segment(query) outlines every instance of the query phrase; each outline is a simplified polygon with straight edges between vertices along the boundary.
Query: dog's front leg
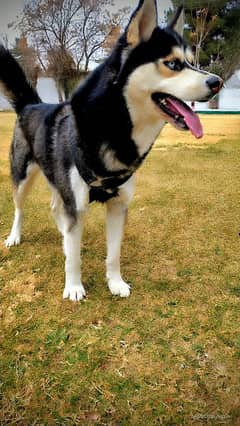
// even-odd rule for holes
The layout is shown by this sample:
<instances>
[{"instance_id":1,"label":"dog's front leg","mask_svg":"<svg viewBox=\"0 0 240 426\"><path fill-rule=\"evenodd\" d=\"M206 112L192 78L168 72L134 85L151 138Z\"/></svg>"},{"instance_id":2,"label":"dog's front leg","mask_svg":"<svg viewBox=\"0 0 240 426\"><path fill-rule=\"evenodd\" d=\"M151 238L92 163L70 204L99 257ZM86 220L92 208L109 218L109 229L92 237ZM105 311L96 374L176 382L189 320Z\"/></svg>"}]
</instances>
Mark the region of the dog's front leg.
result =
<instances>
[{"instance_id":1,"label":"dog's front leg","mask_svg":"<svg viewBox=\"0 0 240 426\"><path fill-rule=\"evenodd\" d=\"M107 221L106 225L107 235L107 257L106 262L108 287L113 295L118 295L121 297L128 297L130 294L130 286L122 279L120 269L120 253L124 227L127 215L128 206L133 194L133 179L131 178L127 183L121 186L118 197L111 199L107 202Z\"/></svg>"},{"instance_id":2,"label":"dog's front leg","mask_svg":"<svg viewBox=\"0 0 240 426\"><path fill-rule=\"evenodd\" d=\"M64 224L63 239L63 245L65 257L65 286L63 294L64 299L68 298L73 301L77 301L82 300L86 293L81 281L81 269L80 248L82 232L83 224L83 217L79 216L78 220L74 225L70 227Z\"/></svg>"},{"instance_id":3,"label":"dog's front leg","mask_svg":"<svg viewBox=\"0 0 240 426\"><path fill-rule=\"evenodd\" d=\"M82 300L86 293L81 281L81 266L80 249L84 218L87 211L89 200L89 190L88 186L80 176L76 167L74 165L69 173L72 191L75 199L76 212L77 218L74 222L65 214L63 209L58 209L57 219L63 234L63 245L65 257L65 288L63 294L64 299L68 298L73 301L77 301Z\"/></svg>"}]
</instances>

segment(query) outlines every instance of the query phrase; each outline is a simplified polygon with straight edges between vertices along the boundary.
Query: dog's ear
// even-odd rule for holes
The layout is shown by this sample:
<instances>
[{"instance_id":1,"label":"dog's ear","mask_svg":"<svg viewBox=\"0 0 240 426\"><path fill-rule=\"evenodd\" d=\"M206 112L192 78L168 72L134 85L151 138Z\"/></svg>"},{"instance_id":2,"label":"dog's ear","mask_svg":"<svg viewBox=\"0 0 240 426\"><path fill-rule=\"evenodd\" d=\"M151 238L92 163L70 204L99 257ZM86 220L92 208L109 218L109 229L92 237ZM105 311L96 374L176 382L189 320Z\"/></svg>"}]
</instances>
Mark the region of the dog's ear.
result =
<instances>
[{"instance_id":1,"label":"dog's ear","mask_svg":"<svg viewBox=\"0 0 240 426\"><path fill-rule=\"evenodd\" d=\"M184 10L183 6L179 6L172 20L169 25L169 27L173 29L175 31L182 36L183 36L184 24Z\"/></svg>"},{"instance_id":2,"label":"dog's ear","mask_svg":"<svg viewBox=\"0 0 240 426\"><path fill-rule=\"evenodd\" d=\"M137 8L134 12L131 17L128 25L126 29L127 43L132 47L134 47L142 41L147 41L151 36L153 31L158 24L157 15L157 9L156 0L140 0L139 4Z\"/></svg>"}]
</instances>

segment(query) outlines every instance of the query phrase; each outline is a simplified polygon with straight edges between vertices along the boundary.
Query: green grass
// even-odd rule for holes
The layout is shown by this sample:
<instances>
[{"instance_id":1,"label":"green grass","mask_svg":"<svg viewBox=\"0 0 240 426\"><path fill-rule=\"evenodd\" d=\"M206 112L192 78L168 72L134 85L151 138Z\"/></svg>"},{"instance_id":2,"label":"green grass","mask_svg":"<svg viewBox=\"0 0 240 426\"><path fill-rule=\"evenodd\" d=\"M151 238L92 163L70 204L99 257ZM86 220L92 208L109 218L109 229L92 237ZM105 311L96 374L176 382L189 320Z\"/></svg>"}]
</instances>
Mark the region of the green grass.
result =
<instances>
[{"instance_id":1,"label":"green grass","mask_svg":"<svg viewBox=\"0 0 240 426\"><path fill-rule=\"evenodd\" d=\"M240 420L240 330L239 323L240 293L240 260L239 255L240 233L240 139L232 137L198 150L182 145L177 148L169 146L163 151L154 149L137 175L136 195L130 209L122 253L122 271L125 279L132 283L133 290L130 299L121 299L111 296L105 282L104 208L100 205L91 205L85 228L83 246L83 280L89 295L84 302L77 304L61 300L64 280L64 263L61 240L49 212L49 191L41 178L27 201L22 246L8 250L0 245L1 328L0 333L0 424L39 425L182 425L217 424L238 425ZM10 229L13 211L10 183L7 170L7 156L3 155L1 166L0 238L2 242ZM10 142L7 138L3 145L6 151Z\"/></svg>"}]
</instances>

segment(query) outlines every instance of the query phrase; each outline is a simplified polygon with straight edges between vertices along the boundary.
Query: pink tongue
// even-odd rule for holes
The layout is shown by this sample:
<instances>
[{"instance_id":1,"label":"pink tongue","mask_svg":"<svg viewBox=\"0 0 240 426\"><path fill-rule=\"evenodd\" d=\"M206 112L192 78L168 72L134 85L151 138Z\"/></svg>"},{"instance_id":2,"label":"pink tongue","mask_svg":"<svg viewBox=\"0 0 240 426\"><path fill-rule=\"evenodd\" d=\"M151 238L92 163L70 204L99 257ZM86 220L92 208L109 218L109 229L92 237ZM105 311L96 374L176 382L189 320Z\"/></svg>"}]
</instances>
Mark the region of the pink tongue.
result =
<instances>
[{"instance_id":1,"label":"pink tongue","mask_svg":"<svg viewBox=\"0 0 240 426\"><path fill-rule=\"evenodd\" d=\"M186 124L192 133L196 138L201 138L203 135L203 129L200 121L197 115L191 109L186 107L176 100L170 99L172 98L166 98L167 102L173 107L175 111L181 114L184 118L184 120Z\"/></svg>"}]
</instances>

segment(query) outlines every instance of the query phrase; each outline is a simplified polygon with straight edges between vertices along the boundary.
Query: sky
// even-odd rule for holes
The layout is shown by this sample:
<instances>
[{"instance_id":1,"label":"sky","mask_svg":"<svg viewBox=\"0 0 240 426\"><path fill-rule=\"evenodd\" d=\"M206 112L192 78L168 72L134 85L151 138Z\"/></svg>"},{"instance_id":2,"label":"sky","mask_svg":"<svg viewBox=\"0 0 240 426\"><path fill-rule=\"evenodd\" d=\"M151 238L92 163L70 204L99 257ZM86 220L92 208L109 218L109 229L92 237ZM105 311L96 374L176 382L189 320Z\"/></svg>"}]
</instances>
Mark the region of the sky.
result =
<instances>
[{"instance_id":1,"label":"sky","mask_svg":"<svg viewBox=\"0 0 240 426\"><path fill-rule=\"evenodd\" d=\"M127 6L133 9L137 6L138 2L138 0L115 0L115 3L117 6L119 8ZM166 9L170 9L168 8L172 6L172 4L170 0L157 0L159 15L163 14L163 11Z\"/></svg>"},{"instance_id":2,"label":"sky","mask_svg":"<svg viewBox=\"0 0 240 426\"><path fill-rule=\"evenodd\" d=\"M0 0L0 35L7 33L7 34L11 40L14 39L14 35L17 33L12 30L8 30L8 24L12 22L16 19L16 17L21 11L23 7L23 1L25 0Z\"/></svg>"},{"instance_id":3,"label":"sky","mask_svg":"<svg viewBox=\"0 0 240 426\"><path fill-rule=\"evenodd\" d=\"M17 15L21 14L22 7L23 9L24 0L0 0L0 39L1 35L6 33L8 36L10 44L14 42L16 36L18 36L16 30L8 28L8 24L16 20ZM138 5L138 0L115 0L115 4L117 8L129 7L133 10ZM163 16L164 10L167 10L172 5L170 0L157 0L158 5L159 17Z\"/></svg>"}]
</instances>

